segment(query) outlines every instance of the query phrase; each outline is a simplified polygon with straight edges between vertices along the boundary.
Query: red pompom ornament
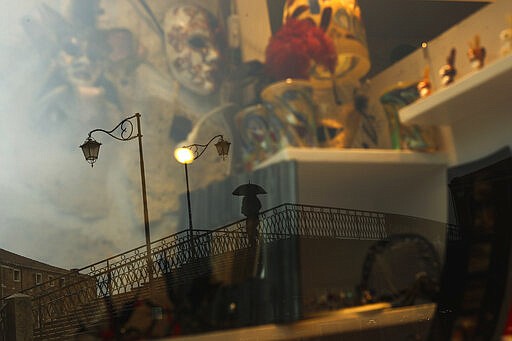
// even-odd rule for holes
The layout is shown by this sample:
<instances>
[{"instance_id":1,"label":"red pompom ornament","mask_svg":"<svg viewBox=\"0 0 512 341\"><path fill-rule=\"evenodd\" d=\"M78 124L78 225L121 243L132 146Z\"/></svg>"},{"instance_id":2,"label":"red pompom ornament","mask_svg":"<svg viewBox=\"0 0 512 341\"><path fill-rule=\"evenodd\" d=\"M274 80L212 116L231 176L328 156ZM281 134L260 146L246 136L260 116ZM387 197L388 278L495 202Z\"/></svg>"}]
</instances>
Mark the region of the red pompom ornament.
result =
<instances>
[{"instance_id":1,"label":"red pompom ornament","mask_svg":"<svg viewBox=\"0 0 512 341\"><path fill-rule=\"evenodd\" d=\"M303 20L289 19L274 36L272 36L266 49L266 73L276 80L281 80L289 78L302 79L309 79L309 74L312 64L320 65L324 67L332 73L335 71L337 60L337 55L333 41L324 31L309 20Z\"/></svg>"}]
</instances>

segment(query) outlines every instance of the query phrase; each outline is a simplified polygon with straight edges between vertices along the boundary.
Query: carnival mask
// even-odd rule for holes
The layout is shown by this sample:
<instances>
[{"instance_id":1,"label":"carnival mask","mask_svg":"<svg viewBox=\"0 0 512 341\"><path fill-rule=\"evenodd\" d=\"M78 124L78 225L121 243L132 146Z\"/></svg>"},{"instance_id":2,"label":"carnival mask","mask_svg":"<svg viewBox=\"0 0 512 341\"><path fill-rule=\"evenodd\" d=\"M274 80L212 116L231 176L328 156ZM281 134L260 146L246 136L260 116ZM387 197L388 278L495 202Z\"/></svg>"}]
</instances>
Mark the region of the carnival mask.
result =
<instances>
[{"instance_id":1,"label":"carnival mask","mask_svg":"<svg viewBox=\"0 0 512 341\"><path fill-rule=\"evenodd\" d=\"M61 50L59 56L59 60L61 67L65 74L67 79L73 86L80 87L87 87L94 86L97 81L100 77L103 71L103 64L108 53L108 49L102 38L103 37L89 35L88 37L77 35L72 35L62 42Z\"/></svg>"},{"instance_id":2,"label":"carnival mask","mask_svg":"<svg viewBox=\"0 0 512 341\"><path fill-rule=\"evenodd\" d=\"M166 52L168 64L173 75L180 84L195 93L202 95L207 95L213 93L217 87L217 75L220 55L215 35L215 29L211 14L202 8L192 5L181 5L172 8L166 13L163 24L163 28L165 32L166 44Z\"/></svg>"}]
</instances>

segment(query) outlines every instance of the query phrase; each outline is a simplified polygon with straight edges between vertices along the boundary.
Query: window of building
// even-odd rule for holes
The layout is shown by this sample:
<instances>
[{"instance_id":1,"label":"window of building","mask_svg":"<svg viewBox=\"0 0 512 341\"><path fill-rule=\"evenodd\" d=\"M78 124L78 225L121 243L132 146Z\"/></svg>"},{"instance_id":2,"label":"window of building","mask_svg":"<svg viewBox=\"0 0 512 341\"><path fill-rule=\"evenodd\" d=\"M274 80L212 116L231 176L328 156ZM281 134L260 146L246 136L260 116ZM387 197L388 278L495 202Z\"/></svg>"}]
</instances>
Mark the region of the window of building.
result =
<instances>
[{"instance_id":1,"label":"window of building","mask_svg":"<svg viewBox=\"0 0 512 341\"><path fill-rule=\"evenodd\" d=\"M50 275L48 277L49 285L50 287L54 287L55 285L54 276Z\"/></svg>"},{"instance_id":2,"label":"window of building","mask_svg":"<svg viewBox=\"0 0 512 341\"><path fill-rule=\"evenodd\" d=\"M42 283L42 274L40 273L36 273L35 276L35 284L38 285Z\"/></svg>"},{"instance_id":3,"label":"window of building","mask_svg":"<svg viewBox=\"0 0 512 341\"><path fill-rule=\"evenodd\" d=\"M64 278L60 278L59 281L60 287L64 287L65 285L65 278L63 277Z\"/></svg>"},{"instance_id":4,"label":"window of building","mask_svg":"<svg viewBox=\"0 0 512 341\"><path fill-rule=\"evenodd\" d=\"M17 282L21 281L21 271L17 269L13 269L13 281Z\"/></svg>"}]
</instances>

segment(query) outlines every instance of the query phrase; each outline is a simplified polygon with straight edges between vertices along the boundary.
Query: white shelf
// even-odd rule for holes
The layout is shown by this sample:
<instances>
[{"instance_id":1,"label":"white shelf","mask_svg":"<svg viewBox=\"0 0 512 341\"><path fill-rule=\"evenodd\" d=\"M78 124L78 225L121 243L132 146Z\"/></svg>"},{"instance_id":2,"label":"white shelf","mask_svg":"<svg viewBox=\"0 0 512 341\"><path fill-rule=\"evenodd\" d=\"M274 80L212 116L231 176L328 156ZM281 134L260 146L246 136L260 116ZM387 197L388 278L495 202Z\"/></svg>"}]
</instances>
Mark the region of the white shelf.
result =
<instances>
[{"instance_id":1,"label":"white shelf","mask_svg":"<svg viewBox=\"0 0 512 341\"><path fill-rule=\"evenodd\" d=\"M266 209L288 202L311 205L384 212L414 216L443 222L447 221L447 207L446 172L448 161L445 153L425 153L386 149L338 149L316 148L295 148L290 147L282 150L268 159L249 174L233 174L223 180L192 192L193 211L202 212L195 224L212 227L223 225L240 218L239 206L230 200L223 201L222 205L209 199L213 197L230 197L234 188L249 181L263 186L268 194L261 196L262 205ZM183 224L188 218L184 214L179 218ZM181 196L182 205L186 205L186 198Z\"/></svg>"},{"instance_id":2,"label":"white shelf","mask_svg":"<svg viewBox=\"0 0 512 341\"><path fill-rule=\"evenodd\" d=\"M334 149L312 148L285 148L267 160L257 168L263 172L268 168L270 176L280 175L272 172L270 165L286 162L294 162L293 171L289 175L296 185L285 190L294 194L294 200L301 203L322 206L349 208L409 215L443 222L447 220L446 181L447 158L445 153L424 153L408 151L384 149ZM269 192L277 189L267 188Z\"/></svg>"},{"instance_id":3,"label":"white shelf","mask_svg":"<svg viewBox=\"0 0 512 341\"><path fill-rule=\"evenodd\" d=\"M314 148L303 148L289 147L280 151L258 166L257 170L279 162L293 160L303 162L322 162L347 164L362 164L368 166L381 164L420 165L445 165L448 163L446 154L442 153L425 153L402 150L382 149L354 149Z\"/></svg>"},{"instance_id":4,"label":"white shelf","mask_svg":"<svg viewBox=\"0 0 512 341\"><path fill-rule=\"evenodd\" d=\"M456 78L454 83L438 90L428 97L419 100L408 106L401 109L399 115L401 122L408 124L431 125L451 125L463 119L471 119L476 117L509 112L505 109L511 105L512 85L512 54L497 60L480 70L471 73L459 79Z\"/></svg>"}]
</instances>

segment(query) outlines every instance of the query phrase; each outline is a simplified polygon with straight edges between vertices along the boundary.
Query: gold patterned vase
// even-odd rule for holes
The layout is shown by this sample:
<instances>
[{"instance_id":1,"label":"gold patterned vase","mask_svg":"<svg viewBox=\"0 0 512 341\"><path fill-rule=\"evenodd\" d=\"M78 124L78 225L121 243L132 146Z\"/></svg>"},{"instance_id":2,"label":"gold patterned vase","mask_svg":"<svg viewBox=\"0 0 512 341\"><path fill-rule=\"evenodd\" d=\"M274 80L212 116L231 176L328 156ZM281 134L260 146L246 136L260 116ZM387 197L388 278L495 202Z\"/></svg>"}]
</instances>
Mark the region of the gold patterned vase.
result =
<instances>
[{"instance_id":1,"label":"gold patterned vase","mask_svg":"<svg viewBox=\"0 0 512 341\"><path fill-rule=\"evenodd\" d=\"M352 147L355 135L361 123L361 114L356 110L353 97L355 86L348 82L338 85L335 93L332 88L315 88L313 94L313 99L317 107L316 118L317 136L318 142L320 147L341 148L347 148Z\"/></svg>"},{"instance_id":2,"label":"gold patterned vase","mask_svg":"<svg viewBox=\"0 0 512 341\"><path fill-rule=\"evenodd\" d=\"M302 80L287 79L272 84L263 89L261 96L262 100L269 105L273 112L282 124L284 130L283 132L287 137L289 145L301 147L315 147L319 145L316 133L317 129L316 122L316 106L313 97L313 89L308 81Z\"/></svg>"},{"instance_id":3,"label":"gold patterned vase","mask_svg":"<svg viewBox=\"0 0 512 341\"><path fill-rule=\"evenodd\" d=\"M404 107L414 102L420 98L418 87L418 82L411 82L407 83L399 82L395 87L387 91L381 95L380 100L387 117L391 144L392 149L408 149L420 151L432 151L437 149L437 129L434 127L420 127L417 125L408 125L402 124L399 118L399 110Z\"/></svg>"}]
</instances>

